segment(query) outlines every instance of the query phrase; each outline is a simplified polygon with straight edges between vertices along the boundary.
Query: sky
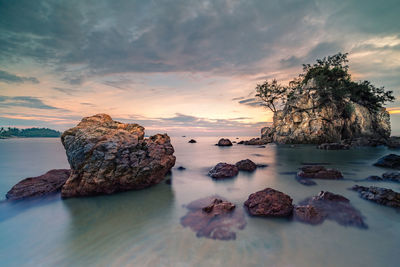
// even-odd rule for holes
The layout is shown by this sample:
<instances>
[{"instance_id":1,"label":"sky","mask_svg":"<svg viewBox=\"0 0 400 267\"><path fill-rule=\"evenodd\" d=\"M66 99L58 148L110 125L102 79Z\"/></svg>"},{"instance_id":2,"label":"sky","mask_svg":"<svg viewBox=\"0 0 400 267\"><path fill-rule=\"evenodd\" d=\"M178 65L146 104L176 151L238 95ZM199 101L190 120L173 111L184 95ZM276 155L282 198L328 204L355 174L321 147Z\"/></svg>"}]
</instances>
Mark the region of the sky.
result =
<instances>
[{"instance_id":1,"label":"sky","mask_svg":"<svg viewBox=\"0 0 400 267\"><path fill-rule=\"evenodd\" d=\"M273 77L285 84L301 72L303 63L313 63L315 59L341 52L349 52L350 71L354 80L369 80L375 85L393 91L398 100L388 105L391 115L393 134L400 134L400 5L398 0L268 0L224 0L218 1L184 0L164 1L148 0L40 0L0 0L0 126L47 127L63 131L77 124L81 118L99 113L105 113L122 122L135 122L145 127L147 133L166 132L172 135L216 135L225 136L238 135L257 136L262 127L270 125L273 116L254 96L255 85Z\"/></svg>"}]
</instances>

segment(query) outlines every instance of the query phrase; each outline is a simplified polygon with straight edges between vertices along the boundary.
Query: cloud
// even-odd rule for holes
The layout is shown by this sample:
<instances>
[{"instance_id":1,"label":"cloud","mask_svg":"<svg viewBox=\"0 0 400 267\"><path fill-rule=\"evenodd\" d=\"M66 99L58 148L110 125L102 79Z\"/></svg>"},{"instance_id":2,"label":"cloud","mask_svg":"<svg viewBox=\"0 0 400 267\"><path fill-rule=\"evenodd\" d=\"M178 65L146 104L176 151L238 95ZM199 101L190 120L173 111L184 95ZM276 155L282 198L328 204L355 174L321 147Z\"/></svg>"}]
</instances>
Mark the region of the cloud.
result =
<instances>
[{"instance_id":1,"label":"cloud","mask_svg":"<svg viewBox=\"0 0 400 267\"><path fill-rule=\"evenodd\" d=\"M0 70L0 82L13 83L21 83L28 82L38 84L39 82L39 80L37 78L33 77L26 77L18 76L14 74L7 72L3 70Z\"/></svg>"},{"instance_id":2,"label":"cloud","mask_svg":"<svg viewBox=\"0 0 400 267\"><path fill-rule=\"evenodd\" d=\"M0 107L25 107L39 109L58 109L57 107L51 106L46 104L41 100L35 97L25 96L16 96L12 97L8 96L0 96Z\"/></svg>"},{"instance_id":3,"label":"cloud","mask_svg":"<svg viewBox=\"0 0 400 267\"><path fill-rule=\"evenodd\" d=\"M252 98L243 99L243 100L237 102L240 104L241 104L253 107L264 107L266 106L265 103L257 98L252 97Z\"/></svg>"}]
</instances>

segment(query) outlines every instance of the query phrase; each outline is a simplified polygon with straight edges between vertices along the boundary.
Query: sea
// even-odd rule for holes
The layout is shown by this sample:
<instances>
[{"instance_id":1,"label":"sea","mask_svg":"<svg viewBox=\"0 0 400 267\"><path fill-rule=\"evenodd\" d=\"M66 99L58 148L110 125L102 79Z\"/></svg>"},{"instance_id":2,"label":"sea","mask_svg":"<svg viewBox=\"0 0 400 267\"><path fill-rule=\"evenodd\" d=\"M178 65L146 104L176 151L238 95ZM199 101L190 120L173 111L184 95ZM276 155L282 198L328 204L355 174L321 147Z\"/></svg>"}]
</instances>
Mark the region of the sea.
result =
<instances>
[{"instance_id":1,"label":"sea","mask_svg":"<svg viewBox=\"0 0 400 267\"><path fill-rule=\"evenodd\" d=\"M172 137L177 161L168 178L172 180L171 185L164 182L146 189L96 197L61 199L59 194L39 199L11 202L5 201L5 195L12 186L24 178L41 175L51 169L69 168L64 148L58 138L28 138L0 140L0 266L231 266L379 266L392 267L399 266L400 238L400 211L359 198L358 193L348 189L355 184L384 186L400 192L400 184L385 182L372 182L360 181L371 175L380 175L388 170L373 166L374 162L383 155L396 152L383 147L368 147L339 151L321 151L310 145L293 146L269 144L264 147L239 145L235 144L231 147L214 146L220 137L190 137ZM368 229L340 225L334 221L326 220L321 225L311 225L287 219L252 217L245 213L246 227L241 230L236 228L236 240L216 240L197 236L191 228L181 226L180 219L188 212L186 205L194 200L214 195L222 196L236 205L236 209L243 209L243 204L250 194L268 187L273 188L291 196L295 204L322 191L328 191L345 196L363 215ZM339 169L344 175L345 180L316 180L317 186L307 186L300 184L295 178L295 174L304 164L321 164L327 167ZM235 178L216 181L207 176L208 171L219 162L233 163L248 158L258 164L268 164L266 168L259 168L253 173L240 172ZM190 138L198 140L194 145L187 142ZM177 170L179 166L186 167L184 171ZM238 141L247 138L232 139Z\"/></svg>"}]
</instances>

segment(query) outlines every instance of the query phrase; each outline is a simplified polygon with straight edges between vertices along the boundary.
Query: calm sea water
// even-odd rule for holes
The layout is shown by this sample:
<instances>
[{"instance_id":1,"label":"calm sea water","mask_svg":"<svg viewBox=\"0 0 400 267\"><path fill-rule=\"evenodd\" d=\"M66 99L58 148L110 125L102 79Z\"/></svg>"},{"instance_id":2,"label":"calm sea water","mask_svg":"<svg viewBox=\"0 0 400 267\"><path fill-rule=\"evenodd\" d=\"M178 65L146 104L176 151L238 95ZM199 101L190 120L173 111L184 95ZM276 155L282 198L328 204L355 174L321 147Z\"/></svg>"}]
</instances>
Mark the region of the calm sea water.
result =
<instances>
[{"instance_id":1,"label":"calm sea water","mask_svg":"<svg viewBox=\"0 0 400 267\"><path fill-rule=\"evenodd\" d=\"M385 148L363 148L346 151L320 151L311 146L294 147L269 145L265 148L254 146L237 146L222 148L214 146L219 137L200 137L197 144L188 144L188 138L177 137L172 139L176 151L177 163L172 172L172 186L163 183L148 189L98 197L62 200L56 197L35 201L27 201L15 203L0 203L0 266L7 266L182 266L399 266L400 236L400 213L391 208L380 206L362 199L348 188L357 183L353 181L328 181L316 180L317 186L307 187L299 184L289 172L294 172L304 163L330 163L329 167L339 168L347 178L361 179L371 175L379 175L386 171L371 165L377 158L390 152ZM196 199L216 194L221 195L241 207L249 194L267 187L271 187L289 194L296 203L323 190L341 194L350 199L352 204L365 216L369 229L365 230L352 227L341 226L332 221L326 221L321 225L313 226L283 219L254 218L246 215L247 224L245 230L238 230L236 241L223 241L197 238L195 233L180 225L180 219L188 211L182 206ZM51 169L68 167L64 150L58 139L13 139L0 141L0 194L2 200L7 191L22 178L39 175ZM267 163L269 167L257 170L251 174L240 173L237 177L230 180L215 182L206 175L208 170L219 161L233 163L247 157L258 163ZM386 183L375 183L381 186L400 191L400 184ZM179 166L187 167L185 171L175 170ZM364 181L363 185L373 185Z\"/></svg>"}]
</instances>

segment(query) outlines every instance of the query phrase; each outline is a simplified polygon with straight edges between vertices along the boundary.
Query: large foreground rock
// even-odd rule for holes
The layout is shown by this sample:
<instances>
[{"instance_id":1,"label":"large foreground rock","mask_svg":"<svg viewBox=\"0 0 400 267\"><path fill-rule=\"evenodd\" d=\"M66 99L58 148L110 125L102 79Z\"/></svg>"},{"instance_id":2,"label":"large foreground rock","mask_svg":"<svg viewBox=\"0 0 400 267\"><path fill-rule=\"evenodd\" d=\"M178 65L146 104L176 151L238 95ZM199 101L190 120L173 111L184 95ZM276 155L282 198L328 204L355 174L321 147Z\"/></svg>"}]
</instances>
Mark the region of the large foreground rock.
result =
<instances>
[{"instance_id":1,"label":"large foreground rock","mask_svg":"<svg viewBox=\"0 0 400 267\"><path fill-rule=\"evenodd\" d=\"M361 213L351 205L349 200L343 196L322 190L317 196L311 197L301 202L294 208L293 215L294 219L303 222L311 224L320 224L326 219L336 221L338 224L346 226L352 226L362 228L368 228Z\"/></svg>"},{"instance_id":2,"label":"large foreground rock","mask_svg":"<svg viewBox=\"0 0 400 267\"><path fill-rule=\"evenodd\" d=\"M271 188L267 188L263 190L252 194L251 194L244 204L250 214L256 216L284 217L287 217L291 215L293 210L292 199L287 195L279 191L275 190Z\"/></svg>"},{"instance_id":3,"label":"large foreground rock","mask_svg":"<svg viewBox=\"0 0 400 267\"><path fill-rule=\"evenodd\" d=\"M196 200L188 204L186 207L189 211L185 216L181 218L181 224L185 227L189 227L196 232L197 237L203 237L212 239L227 240L231 240L236 239L235 229L244 229L246 224L243 211L235 208L235 205L220 197L216 196L212 196Z\"/></svg>"},{"instance_id":4,"label":"large foreground rock","mask_svg":"<svg viewBox=\"0 0 400 267\"><path fill-rule=\"evenodd\" d=\"M15 200L34 197L38 197L48 195L60 191L62 186L64 185L68 178L70 174L70 169L54 169L56 170L51 170L44 174L40 176L27 178L21 181L14 186L13 186L11 190L6 193L6 198L10 200Z\"/></svg>"},{"instance_id":5,"label":"large foreground rock","mask_svg":"<svg viewBox=\"0 0 400 267\"><path fill-rule=\"evenodd\" d=\"M159 183L175 163L174 149L167 134L160 134L144 139L144 128L137 124L126 124L114 121L107 114L99 114L94 116L84 118L77 126L64 132L61 138L72 170L69 178L62 188L62 197L86 196L102 194L106 194L135 189L141 189Z\"/></svg>"},{"instance_id":6,"label":"large foreground rock","mask_svg":"<svg viewBox=\"0 0 400 267\"><path fill-rule=\"evenodd\" d=\"M400 169L400 155L394 154L389 154L379 159L374 165L376 166L395 169Z\"/></svg>"},{"instance_id":7,"label":"large foreground rock","mask_svg":"<svg viewBox=\"0 0 400 267\"><path fill-rule=\"evenodd\" d=\"M361 198L362 198L375 202L379 204L397 208L400 208L400 193L394 191L390 189L382 188L373 186L367 187L356 185L351 188L351 189L358 192Z\"/></svg>"},{"instance_id":8,"label":"large foreground rock","mask_svg":"<svg viewBox=\"0 0 400 267\"><path fill-rule=\"evenodd\" d=\"M326 169L325 167L317 165L313 165L309 166L306 166L302 167L300 172L297 173L297 176L305 178L324 179L342 179L343 177L342 173L339 171L335 169Z\"/></svg>"},{"instance_id":9,"label":"large foreground rock","mask_svg":"<svg viewBox=\"0 0 400 267\"><path fill-rule=\"evenodd\" d=\"M216 179L220 179L229 178L233 177L237 175L239 170L238 169L235 165L230 164L220 162L222 163L219 163L210 170L208 174L211 177Z\"/></svg>"}]
</instances>

